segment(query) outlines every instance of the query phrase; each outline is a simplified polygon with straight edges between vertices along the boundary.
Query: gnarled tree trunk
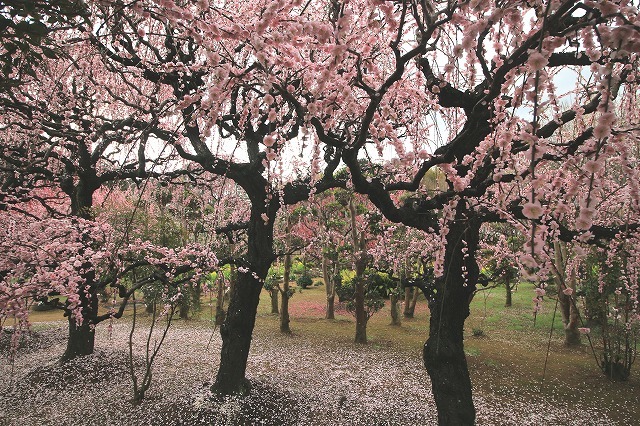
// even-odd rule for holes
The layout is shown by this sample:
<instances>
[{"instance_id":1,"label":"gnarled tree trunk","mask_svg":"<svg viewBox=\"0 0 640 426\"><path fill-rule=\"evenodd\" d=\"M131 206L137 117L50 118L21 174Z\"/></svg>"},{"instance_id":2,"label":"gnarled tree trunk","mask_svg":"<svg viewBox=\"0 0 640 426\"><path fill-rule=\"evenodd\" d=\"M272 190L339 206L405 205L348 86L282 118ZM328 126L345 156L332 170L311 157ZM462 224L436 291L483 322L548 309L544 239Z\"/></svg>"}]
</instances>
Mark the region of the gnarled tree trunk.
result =
<instances>
[{"instance_id":1,"label":"gnarled tree trunk","mask_svg":"<svg viewBox=\"0 0 640 426\"><path fill-rule=\"evenodd\" d=\"M78 325L76 319L72 317L70 310L65 310L69 325L67 347L60 361L64 363L77 357L93 354L95 345L95 320L98 314L99 301L98 296L99 290L96 285L94 272L90 272L84 275L86 282L78 291L82 313L82 323ZM92 200L93 194L100 186L96 179L95 170L87 161L87 157L81 157L80 161L84 168L84 172L78 175L79 180L75 182L71 178L61 183L61 189L70 197L71 215L88 220L92 219ZM89 268L93 265L83 265L82 268Z\"/></svg>"},{"instance_id":2,"label":"gnarled tree trunk","mask_svg":"<svg viewBox=\"0 0 640 426\"><path fill-rule=\"evenodd\" d=\"M220 359L220 364L212 390L218 394L227 395L246 395L249 390L249 383L245 376L246 368L262 285L271 264L275 258L273 251L273 218L267 224L261 217L263 205L258 204L259 208L253 206L247 232L248 239L246 260L250 266L250 270L242 274L239 270L230 300L225 320L220 329L222 340Z\"/></svg>"},{"instance_id":3,"label":"gnarled tree trunk","mask_svg":"<svg viewBox=\"0 0 640 426\"><path fill-rule=\"evenodd\" d=\"M479 270L475 258L479 234L479 224L464 219L464 206L459 206L455 221L451 222L446 239L446 249L444 261L444 275L436 279L436 290L435 297L430 304L431 316L429 337L424 346L423 355L424 364L432 382L432 391L437 405L439 425L473 425L475 421L475 408L473 404L470 378L464 351L463 336L464 323L470 312L469 307L470 299L478 277ZM469 255L465 258L465 246Z\"/></svg>"},{"instance_id":4,"label":"gnarled tree trunk","mask_svg":"<svg viewBox=\"0 0 640 426\"><path fill-rule=\"evenodd\" d=\"M239 394L243 395L249 392L249 385L245 378L246 366L250 348L261 287L259 282L249 273L239 274L234 293L231 298L226 318L220 329L222 340L221 357L220 364L213 388L215 392L225 395Z\"/></svg>"},{"instance_id":5,"label":"gnarled tree trunk","mask_svg":"<svg viewBox=\"0 0 640 426\"><path fill-rule=\"evenodd\" d=\"M95 325L94 320L98 312L98 294L94 291L90 290L87 292L81 291L79 292L82 309L82 323L78 325L75 318L71 316L69 311L64 312L68 317L69 328L68 333L67 347L60 361L61 363L65 363L77 357L93 354L95 345ZM91 289L91 284L87 286Z\"/></svg>"}]
</instances>

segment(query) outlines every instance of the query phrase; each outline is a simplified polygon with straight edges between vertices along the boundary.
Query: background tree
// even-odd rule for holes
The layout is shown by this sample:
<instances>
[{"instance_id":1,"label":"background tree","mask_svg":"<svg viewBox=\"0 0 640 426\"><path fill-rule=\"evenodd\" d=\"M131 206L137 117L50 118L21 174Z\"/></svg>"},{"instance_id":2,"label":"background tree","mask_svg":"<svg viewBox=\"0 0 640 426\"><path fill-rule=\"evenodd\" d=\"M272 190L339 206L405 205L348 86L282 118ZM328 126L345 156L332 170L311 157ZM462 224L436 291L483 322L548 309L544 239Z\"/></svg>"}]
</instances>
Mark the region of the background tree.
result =
<instances>
[{"instance_id":1,"label":"background tree","mask_svg":"<svg viewBox=\"0 0 640 426\"><path fill-rule=\"evenodd\" d=\"M326 293L326 300L325 319L335 319L335 304L336 290L342 284L341 271L347 266L344 261L349 247L347 243L347 213L343 206L336 200L336 190L331 190L315 196L310 201L311 221L307 226L316 231L316 237L311 244L312 254L321 261L322 276Z\"/></svg>"},{"instance_id":2,"label":"background tree","mask_svg":"<svg viewBox=\"0 0 640 426\"><path fill-rule=\"evenodd\" d=\"M504 224L491 224L484 227L482 242L482 252L480 261L483 272L489 281L491 281L504 288L506 296L505 301L505 307L512 307L512 295L520 281L520 266L518 262L519 257L522 253L524 237L519 231L512 226Z\"/></svg>"},{"instance_id":3,"label":"background tree","mask_svg":"<svg viewBox=\"0 0 640 426\"><path fill-rule=\"evenodd\" d=\"M243 42L249 34L237 27L236 22L263 20L262 4L240 5L237 10L223 9L202 2L195 5L187 4L183 9L171 2L160 6L140 3L132 10L106 5L97 7L96 17L104 23L93 37L93 44L104 52L103 58L108 67L115 69L122 75L134 75L142 81L163 87L159 91L140 93L155 104L167 106L171 111L169 120L154 123L150 132L165 143L170 144L180 156L209 172L231 179L244 190L250 202L250 211L246 224L247 246L242 256L233 260L239 272L224 323L220 328L223 341L220 366L213 389L222 394L247 393L248 383L245 378L246 365L260 292L270 266L275 259L273 228L277 212L284 205L294 204L308 197L312 187L319 191L336 184L331 175L338 161L334 150L327 150L328 165L321 180L315 180L316 172L281 186L272 178L278 173L282 150L287 143L300 135L301 117L288 100L290 91L296 88L296 75L280 73L259 66L252 47ZM178 21L187 16L190 23ZM207 32L208 38L203 38L200 32ZM318 161L318 149L313 157ZM214 36L211 30L224 37ZM316 163L311 170L319 170Z\"/></svg>"},{"instance_id":4,"label":"background tree","mask_svg":"<svg viewBox=\"0 0 640 426\"><path fill-rule=\"evenodd\" d=\"M70 216L90 220L94 217L94 197L100 188L126 179L133 179L160 174L155 168L168 160L162 154L147 163L145 151L148 135L137 128L142 124L136 110L129 107L130 95L126 79L118 79L101 66L98 53L82 37L78 27L48 35L56 42L60 58L45 58L32 68L35 78L24 80L3 92L6 101L2 103L2 126L3 148L0 152L2 198L5 204L13 204L12 210L19 208L19 204L31 201L39 203L43 211L39 218ZM99 286L87 275L84 287L78 291L83 308L82 313L88 320L76 322L69 314L69 338L64 360L92 353L94 344L94 326L88 318L97 316ZM120 84L123 92L105 90L105 86L116 88Z\"/></svg>"},{"instance_id":5,"label":"background tree","mask_svg":"<svg viewBox=\"0 0 640 426\"><path fill-rule=\"evenodd\" d=\"M29 309L34 302L41 302L63 310L77 329L88 328L87 322L93 328L102 321L121 317L130 298L145 285L156 283L175 288L193 280L198 280L203 271L215 267L218 261L213 254L202 247L194 246L185 247L178 251L139 240L121 246L118 234L107 224L74 217L58 219L46 218L38 221L21 213L11 210L0 213L0 220L3 226L0 241L3 255L0 259L0 325L10 318L16 319L19 333L29 326ZM117 303L107 312L98 312L97 305L87 313L82 294L88 292L89 279L92 291L103 291L108 287L113 288L118 296ZM93 345L93 340L70 339L61 361L68 361L69 347L77 354Z\"/></svg>"}]
</instances>

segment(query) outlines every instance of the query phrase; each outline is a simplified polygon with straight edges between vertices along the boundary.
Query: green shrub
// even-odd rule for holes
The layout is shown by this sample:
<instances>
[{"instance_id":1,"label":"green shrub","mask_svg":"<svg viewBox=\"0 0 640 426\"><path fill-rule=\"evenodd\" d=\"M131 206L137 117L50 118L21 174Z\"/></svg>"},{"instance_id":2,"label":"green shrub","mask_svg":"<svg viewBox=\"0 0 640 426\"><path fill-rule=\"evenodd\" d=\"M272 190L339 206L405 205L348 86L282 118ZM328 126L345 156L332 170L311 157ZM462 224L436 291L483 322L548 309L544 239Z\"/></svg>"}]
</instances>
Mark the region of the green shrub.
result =
<instances>
[{"instance_id":1,"label":"green shrub","mask_svg":"<svg viewBox=\"0 0 640 426\"><path fill-rule=\"evenodd\" d=\"M291 274L299 275L303 275L306 271L306 267L302 262L298 261L293 261L295 262L292 262L291 270Z\"/></svg>"},{"instance_id":2,"label":"green shrub","mask_svg":"<svg viewBox=\"0 0 640 426\"><path fill-rule=\"evenodd\" d=\"M298 279L297 281L297 285L303 289L307 289L308 287L312 285L313 281L310 275L306 271L302 273L302 274Z\"/></svg>"},{"instance_id":3,"label":"green shrub","mask_svg":"<svg viewBox=\"0 0 640 426\"><path fill-rule=\"evenodd\" d=\"M367 287L368 291L375 292L379 294L383 298L388 298L397 286L387 273L382 272L372 271L365 276L367 283Z\"/></svg>"},{"instance_id":4,"label":"green shrub","mask_svg":"<svg viewBox=\"0 0 640 426\"><path fill-rule=\"evenodd\" d=\"M274 272L270 272L267 276L263 285L263 288L268 291L272 291L277 286L279 282L282 278L281 276Z\"/></svg>"}]
</instances>

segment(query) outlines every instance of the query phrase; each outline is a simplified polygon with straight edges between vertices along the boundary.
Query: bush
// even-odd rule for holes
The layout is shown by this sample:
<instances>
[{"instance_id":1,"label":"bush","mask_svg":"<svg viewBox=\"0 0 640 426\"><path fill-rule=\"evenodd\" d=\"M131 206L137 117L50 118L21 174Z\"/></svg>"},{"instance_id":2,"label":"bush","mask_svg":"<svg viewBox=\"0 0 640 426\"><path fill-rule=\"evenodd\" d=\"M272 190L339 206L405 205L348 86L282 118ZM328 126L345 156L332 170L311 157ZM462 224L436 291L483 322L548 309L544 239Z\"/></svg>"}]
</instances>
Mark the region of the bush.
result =
<instances>
[{"instance_id":1,"label":"bush","mask_svg":"<svg viewBox=\"0 0 640 426\"><path fill-rule=\"evenodd\" d=\"M306 267L303 263L299 261L296 261L292 263L291 269L291 273L294 274L298 275L302 275L306 273Z\"/></svg>"},{"instance_id":2,"label":"bush","mask_svg":"<svg viewBox=\"0 0 640 426\"><path fill-rule=\"evenodd\" d=\"M278 284L282 277L277 274L278 273L273 272L269 273L265 280L263 287L264 289L268 291L272 291Z\"/></svg>"},{"instance_id":3,"label":"bush","mask_svg":"<svg viewBox=\"0 0 640 426\"><path fill-rule=\"evenodd\" d=\"M484 336L484 332L483 329L477 328L473 328L472 331L472 335L475 337L482 337Z\"/></svg>"},{"instance_id":4,"label":"bush","mask_svg":"<svg viewBox=\"0 0 640 426\"><path fill-rule=\"evenodd\" d=\"M365 278L367 282L367 287L368 291L377 293L383 298L388 298L390 294L394 291L396 287L396 283L392 280L388 274L381 272L375 272L375 271L367 274Z\"/></svg>"},{"instance_id":5,"label":"bush","mask_svg":"<svg viewBox=\"0 0 640 426\"><path fill-rule=\"evenodd\" d=\"M345 278L343 279L341 275L336 275L334 279L336 287L336 293L338 297L339 302L346 302L349 300L353 299L355 289L353 285L353 278Z\"/></svg>"},{"instance_id":6,"label":"bush","mask_svg":"<svg viewBox=\"0 0 640 426\"><path fill-rule=\"evenodd\" d=\"M33 311L48 311L56 309L53 305L44 303L45 302L40 301L36 303L35 303L32 308Z\"/></svg>"},{"instance_id":7,"label":"bush","mask_svg":"<svg viewBox=\"0 0 640 426\"><path fill-rule=\"evenodd\" d=\"M302 274L298 279L297 281L297 285L303 289L306 289L313 284L313 281L310 275L305 271Z\"/></svg>"},{"instance_id":8,"label":"bush","mask_svg":"<svg viewBox=\"0 0 640 426\"><path fill-rule=\"evenodd\" d=\"M365 310L368 318L384 307L384 303L383 294L388 294L395 285L387 274L371 273L362 278L365 280ZM340 302L344 302L347 310L352 313L355 312L355 277L346 276L336 281L336 292ZM390 290L389 286L392 286Z\"/></svg>"}]
</instances>

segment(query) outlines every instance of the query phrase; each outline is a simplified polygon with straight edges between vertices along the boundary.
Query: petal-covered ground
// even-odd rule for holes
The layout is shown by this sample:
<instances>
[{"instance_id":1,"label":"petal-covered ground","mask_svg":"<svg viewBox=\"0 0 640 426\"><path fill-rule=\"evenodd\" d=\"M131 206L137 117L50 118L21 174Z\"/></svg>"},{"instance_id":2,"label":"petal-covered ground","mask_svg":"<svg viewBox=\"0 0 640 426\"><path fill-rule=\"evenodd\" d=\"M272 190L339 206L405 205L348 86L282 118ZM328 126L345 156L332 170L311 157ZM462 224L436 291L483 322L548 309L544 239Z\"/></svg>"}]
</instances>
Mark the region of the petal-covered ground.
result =
<instances>
[{"instance_id":1,"label":"petal-covered ground","mask_svg":"<svg viewBox=\"0 0 640 426\"><path fill-rule=\"evenodd\" d=\"M4 359L0 372L0 425L288 425L436 425L436 413L428 377L422 366L420 354L377 346L342 345L332 341L280 335L277 331L256 330L248 368L253 390L247 398L214 399L208 390L216 370L221 342L217 331L204 322L179 323L172 327L154 366L153 383L144 402L137 406L131 405L132 387L127 364L129 323L122 322L114 325L110 333L104 325L97 329L97 353L61 367L56 361L63 351L66 329L60 324L50 324L26 340L12 365ZM482 425L615 425L598 407L577 403L572 406L558 406L547 400L517 400L505 394L480 394L476 391L477 424ZM140 375L145 345L141 327L134 343L136 365Z\"/></svg>"}]
</instances>

